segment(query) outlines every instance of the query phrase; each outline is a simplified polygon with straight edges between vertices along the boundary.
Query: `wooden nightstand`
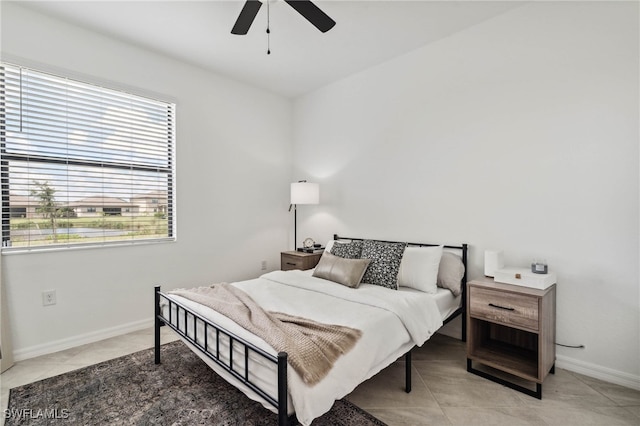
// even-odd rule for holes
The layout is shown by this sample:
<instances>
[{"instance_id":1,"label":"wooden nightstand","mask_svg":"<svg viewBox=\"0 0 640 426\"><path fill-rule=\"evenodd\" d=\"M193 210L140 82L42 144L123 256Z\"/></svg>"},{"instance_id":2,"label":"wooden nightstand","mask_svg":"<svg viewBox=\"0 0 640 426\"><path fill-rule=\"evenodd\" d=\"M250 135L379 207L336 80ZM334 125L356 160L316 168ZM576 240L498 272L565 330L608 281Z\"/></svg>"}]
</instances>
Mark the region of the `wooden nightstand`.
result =
<instances>
[{"instance_id":1,"label":"wooden nightstand","mask_svg":"<svg viewBox=\"0 0 640 426\"><path fill-rule=\"evenodd\" d=\"M281 252L281 270L292 270L294 269L305 270L314 268L320 260L322 253L309 253L294 251L287 251L285 252Z\"/></svg>"},{"instance_id":2,"label":"wooden nightstand","mask_svg":"<svg viewBox=\"0 0 640 426\"><path fill-rule=\"evenodd\" d=\"M467 371L504 385L540 399L542 392L542 382L549 373L554 373L555 365L555 348L556 284L544 290L499 283L488 277L468 282L467 305L468 320L467 349ZM535 383L536 391L472 367L474 361L528 381Z\"/></svg>"}]
</instances>

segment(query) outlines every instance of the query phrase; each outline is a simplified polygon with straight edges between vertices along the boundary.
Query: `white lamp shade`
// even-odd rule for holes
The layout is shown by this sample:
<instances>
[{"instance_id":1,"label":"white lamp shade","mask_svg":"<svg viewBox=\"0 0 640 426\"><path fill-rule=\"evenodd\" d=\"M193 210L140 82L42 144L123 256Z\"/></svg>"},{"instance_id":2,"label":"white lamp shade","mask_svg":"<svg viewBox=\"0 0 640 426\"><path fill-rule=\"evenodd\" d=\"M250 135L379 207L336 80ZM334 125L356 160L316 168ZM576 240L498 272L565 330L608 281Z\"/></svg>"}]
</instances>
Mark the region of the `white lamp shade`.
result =
<instances>
[{"instance_id":1,"label":"white lamp shade","mask_svg":"<svg viewBox=\"0 0 640 426\"><path fill-rule=\"evenodd\" d=\"M319 184L315 183L301 182L291 183L291 204L319 204Z\"/></svg>"}]
</instances>

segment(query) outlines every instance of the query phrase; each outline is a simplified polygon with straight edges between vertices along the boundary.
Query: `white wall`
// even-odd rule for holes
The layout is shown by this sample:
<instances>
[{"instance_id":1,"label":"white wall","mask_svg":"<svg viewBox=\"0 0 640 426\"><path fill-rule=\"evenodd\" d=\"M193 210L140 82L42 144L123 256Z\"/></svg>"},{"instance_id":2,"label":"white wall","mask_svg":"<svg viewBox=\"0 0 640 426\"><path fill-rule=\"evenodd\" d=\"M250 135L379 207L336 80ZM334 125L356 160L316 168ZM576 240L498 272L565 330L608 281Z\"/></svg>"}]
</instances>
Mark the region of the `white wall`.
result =
<instances>
[{"instance_id":1,"label":"white wall","mask_svg":"<svg viewBox=\"0 0 640 426\"><path fill-rule=\"evenodd\" d=\"M321 205L304 207L298 233L325 241L334 233L385 239L471 244L470 278L483 275L483 251L490 248L504 249L508 266L526 266L533 257L545 257L558 275L557 304L557 342L586 345L585 349L557 348L559 366L640 389L639 244L638 3L542 2L527 5L386 63L347 78L298 99L294 105L294 165L297 171L321 183Z\"/></svg>"},{"instance_id":2,"label":"white wall","mask_svg":"<svg viewBox=\"0 0 640 426\"><path fill-rule=\"evenodd\" d=\"M6 287L16 359L24 358L151 324L153 286L160 284L170 288L249 278L260 275L261 260L267 260L269 269L279 269L279 252L288 247L289 222L287 213L291 167L291 101L149 52L49 18L5 1L2 6L2 58L45 70L75 75L83 79L145 93L156 93L177 101L177 243L128 247L74 250L4 256L3 282ZM42 307L41 292L47 289L57 289L57 305Z\"/></svg>"}]
</instances>

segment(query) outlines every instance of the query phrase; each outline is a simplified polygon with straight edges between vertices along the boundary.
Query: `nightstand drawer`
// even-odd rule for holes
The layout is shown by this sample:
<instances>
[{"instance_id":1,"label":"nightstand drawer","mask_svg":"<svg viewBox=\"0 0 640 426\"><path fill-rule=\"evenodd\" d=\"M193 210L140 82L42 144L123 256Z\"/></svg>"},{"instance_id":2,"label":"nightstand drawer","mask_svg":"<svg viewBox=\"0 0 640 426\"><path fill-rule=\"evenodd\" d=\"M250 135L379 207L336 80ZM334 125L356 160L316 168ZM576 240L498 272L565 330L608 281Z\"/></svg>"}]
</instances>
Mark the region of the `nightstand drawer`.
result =
<instances>
[{"instance_id":1,"label":"nightstand drawer","mask_svg":"<svg viewBox=\"0 0 640 426\"><path fill-rule=\"evenodd\" d=\"M295 269L302 270L314 269L323 253L309 253L293 251L281 252L281 270L293 270Z\"/></svg>"},{"instance_id":2,"label":"nightstand drawer","mask_svg":"<svg viewBox=\"0 0 640 426\"><path fill-rule=\"evenodd\" d=\"M470 286L470 310L469 315L472 317L483 319L506 325L520 327L532 330L537 331L539 327L539 308L538 306L539 298L525 294L507 293L491 289Z\"/></svg>"},{"instance_id":3,"label":"nightstand drawer","mask_svg":"<svg viewBox=\"0 0 640 426\"><path fill-rule=\"evenodd\" d=\"M283 254L281 257L281 269L283 270L304 269L304 259L298 257L286 255Z\"/></svg>"}]
</instances>

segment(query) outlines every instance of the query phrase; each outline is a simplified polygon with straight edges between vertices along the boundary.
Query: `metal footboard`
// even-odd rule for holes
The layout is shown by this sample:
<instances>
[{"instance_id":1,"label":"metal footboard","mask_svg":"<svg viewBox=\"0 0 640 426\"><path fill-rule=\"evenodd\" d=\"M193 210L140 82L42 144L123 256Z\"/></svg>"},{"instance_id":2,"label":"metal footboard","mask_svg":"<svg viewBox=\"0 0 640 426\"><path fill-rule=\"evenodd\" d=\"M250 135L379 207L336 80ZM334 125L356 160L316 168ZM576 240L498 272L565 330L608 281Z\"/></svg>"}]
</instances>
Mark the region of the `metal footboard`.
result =
<instances>
[{"instance_id":1,"label":"metal footboard","mask_svg":"<svg viewBox=\"0 0 640 426\"><path fill-rule=\"evenodd\" d=\"M160 364L160 327L167 325L211 360L277 409L279 426L284 426L295 422L295 415L290 419L287 412L287 352L281 352L276 356L268 353L209 320L193 312L186 306L168 297L160 291L160 286L156 286L154 290L155 319L154 324L154 335L155 363ZM277 369L277 399L273 397L249 379L249 353L254 353L275 365ZM233 351L239 347L244 356L244 372L240 373L234 369L234 362ZM220 339L221 335L229 339L229 345L228 362L221 358ZM169 304L169 319L163 316L160 304L162 298ZM204 344L198 342L197 326L202 324ZM193 337L189 336L188 329L188 319L192 319L193 330ZM214 344L209 343L209 332L215 332L216 338ZM176 318L172 318L174 307ZM182 321L184 332L180 327Z\"/></svg>"}]
</instances>

